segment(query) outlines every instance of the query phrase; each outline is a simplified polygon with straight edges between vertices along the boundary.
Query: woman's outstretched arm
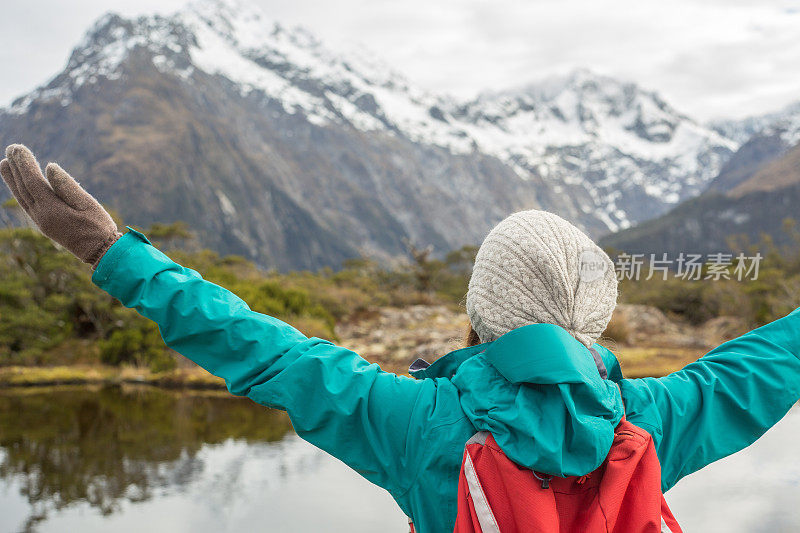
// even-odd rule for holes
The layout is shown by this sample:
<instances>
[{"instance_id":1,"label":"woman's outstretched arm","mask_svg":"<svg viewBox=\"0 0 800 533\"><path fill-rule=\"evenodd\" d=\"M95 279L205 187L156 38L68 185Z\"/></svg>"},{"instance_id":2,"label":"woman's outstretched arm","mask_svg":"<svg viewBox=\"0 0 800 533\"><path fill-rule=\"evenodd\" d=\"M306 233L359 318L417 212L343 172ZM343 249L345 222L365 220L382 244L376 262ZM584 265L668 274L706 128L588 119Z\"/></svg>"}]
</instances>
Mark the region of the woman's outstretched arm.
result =
<instances>
[{"instance_id":1,"label":"woman's outstretched arm","mask_svg":"<svg viewBox=\"0 0 800 533\"><path fill-rule=\"evenodd\" d=\"M415 464L407 464L407 443L415 405L421 395L428 393L431 384L385 372L353 352L318 338L308 338L293 327L275 318L252 311L245 302L229 291L203 279L197 272L177 264L150 244L142 233L131 230L112 246L99 263L92 278L96 285L157 324L167 345L225 381L231 393L248 397L261 404L287 411L298 435L336 456L373 482L395 491L403 491Z\"/></svg>"},{"instance_id":2,"label":"woman's outstretched arm","mask_svg":"<svg viewBox=\"0 0 800 533\"><path fill-rule=\"evenodd\" d=\"M43 233L95 268L92 281L125 304L157 323L167 345L223 379L232 393L247 396L262 404L287 411L299 436L336 456L371 481L398 495L407 490L420 464L410 453L420 449L409 436L424 436L424 425L436 394L433 380L419 381L387 373L352 352L321 339L309 338L280 320L251 311L245 302L225 289L203 279L197 272L179 265L152 246L142 234L132 230L121 236L109 214L58 165L49 164L46 179L32 153L22 145L12 145L0 165L0 173L17 199Z\"/></svg>"},{"instance_id":3,"label":"woman's outstretched arm","mask_svg":"<svg viewBox=\"0 0 800 533\"><path fill-rule=\"evenodd\" d=\"M662 469L662 489L667 490L681 478L750 445L781 419L800 398L800 308L788 315L719 346L695 362L678 371L661 378L624 379L620 383L628 419L653 434Z\"/></svg>"}]
</instances>

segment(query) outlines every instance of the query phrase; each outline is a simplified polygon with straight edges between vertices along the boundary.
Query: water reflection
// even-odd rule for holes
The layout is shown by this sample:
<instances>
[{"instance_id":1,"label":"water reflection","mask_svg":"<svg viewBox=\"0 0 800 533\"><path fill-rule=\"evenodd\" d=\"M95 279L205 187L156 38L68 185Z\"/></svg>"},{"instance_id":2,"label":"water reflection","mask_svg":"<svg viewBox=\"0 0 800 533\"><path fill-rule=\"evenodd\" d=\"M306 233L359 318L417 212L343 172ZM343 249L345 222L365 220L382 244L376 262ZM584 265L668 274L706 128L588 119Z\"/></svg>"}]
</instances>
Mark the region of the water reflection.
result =
<instances>
[{"instance_id":1,"label":"water reflection","mask_svg":"<svg viewBox=\"0 0 800 533\"><path fill-rule=\"evenodd\" d=\"M286 415L222 393L187 394L147 388L70 389L0 392L0 533L25 531L50 532L201 532L239 531L361 533L406 533L404 517L387 493L373 486L347 467L294 435ZM800 408L796 408L754 446L686 478L667 494L668 502L686 531L800 531L800 457L796 451L800 435Z\"/></svg>"},{"instance_id":2,"label":"water reflection","mask_svg":"<svg viewBox=\"0 0 800 533\"><path fill-rule=\"evenodd\" d=\"M700 471L683 479L666 495L671 508L686 531L723 531L727 533L748 532L800 532L800 450L800 406L795 406L784 419L771 429L753 445L742 451L712 464Z\"/></svg>"},{"instance_id":3,"label":"water reflection","mask_svg":"<svg viewBox=\"0 0 800 533\"><path fill-rule=\"evenodd\" d=\"M130 388L112 387L99 389L76 388L40 391L0 391L0 445L3 451L0 474L5 483L13 482L30 505L30 512L22 522L21 529L29 532L52 511L61 509L77 501L86 502L106 516L118 509L121 501L138 502L152 498L155 487L187 485L202 468L197 455L203 443L219 443L232 438L252 442L273 442L281 439L292 429L285 414L263 408L243 399L235 399L223 394L189 395L147 388Z\"/></svg>"}]
</instances>

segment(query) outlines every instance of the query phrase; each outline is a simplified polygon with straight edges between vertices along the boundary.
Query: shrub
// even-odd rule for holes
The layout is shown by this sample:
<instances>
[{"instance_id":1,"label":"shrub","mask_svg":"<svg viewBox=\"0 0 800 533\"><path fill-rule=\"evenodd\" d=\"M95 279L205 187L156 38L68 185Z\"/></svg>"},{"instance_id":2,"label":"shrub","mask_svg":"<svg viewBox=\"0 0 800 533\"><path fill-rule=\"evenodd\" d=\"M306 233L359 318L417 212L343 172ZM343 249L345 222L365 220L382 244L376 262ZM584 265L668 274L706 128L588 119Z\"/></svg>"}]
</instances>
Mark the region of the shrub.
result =
<instances>
[{"instance_id":1,"label":"shrub","mask_svg":"<svg viewBox=\"0 0 800 533\"><path fill-rule=\"evenodd\" d=\"M138 366L146 366L155 372L165 371L175 368L176 364L175 360L165 346L156 325L145 319L134 319L132 322L114 331L108 338L99 342L100 348L100 359L103 363L116 366L124 364L132 364Z\"/></svg>"}]
</instances>

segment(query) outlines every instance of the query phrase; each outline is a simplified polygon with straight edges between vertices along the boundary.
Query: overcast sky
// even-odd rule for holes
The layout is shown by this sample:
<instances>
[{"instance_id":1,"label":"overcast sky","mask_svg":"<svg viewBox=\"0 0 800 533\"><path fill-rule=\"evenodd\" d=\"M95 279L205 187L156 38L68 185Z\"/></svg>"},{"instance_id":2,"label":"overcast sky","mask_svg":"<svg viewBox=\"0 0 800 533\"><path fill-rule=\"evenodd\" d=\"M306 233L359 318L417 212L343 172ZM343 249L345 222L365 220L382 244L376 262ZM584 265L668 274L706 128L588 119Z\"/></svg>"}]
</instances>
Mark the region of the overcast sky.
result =
<instances>
[{"instance_id":1,"label":"overcast sky","mask_svg":"<svg viewBox=\"0 0 800 533\"><path fill-rule=\"evenodd\" d=\"M738 117L770 111L800 99L800 0L324 0L251 0L276 20L289 25L303 24L332 46L342 41L359 41L407 75L411 80L428 89L468 97L486 89L500 89L524 84L548 75L582 67L637 82L660 93L682 111L699 118ZM0 106L39 85L60 70L87 27L104 12L112 10L128 16L155 12L170 13L184 4L184 0L70 0L29 0L4 3L0 23Z\"/></svg>"}]
</instances>

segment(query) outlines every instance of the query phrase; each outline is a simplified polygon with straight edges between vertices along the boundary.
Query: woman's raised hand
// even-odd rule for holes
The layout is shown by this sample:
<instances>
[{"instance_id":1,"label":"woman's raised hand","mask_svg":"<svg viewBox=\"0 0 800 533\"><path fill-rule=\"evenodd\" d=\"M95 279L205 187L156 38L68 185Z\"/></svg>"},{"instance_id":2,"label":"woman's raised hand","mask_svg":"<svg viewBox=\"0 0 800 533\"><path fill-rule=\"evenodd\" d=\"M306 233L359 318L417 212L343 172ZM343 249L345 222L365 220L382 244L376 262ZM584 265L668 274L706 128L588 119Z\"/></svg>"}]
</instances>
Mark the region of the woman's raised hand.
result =
<instances>
[{"instance_id":1,"label":"woman's raised hand","mask_svg":"<svg viewBox=\"0 0 800 533\"><path fill-rule=\"evenodd\" d=\"M38 163L30 150L22 144L12 144L6 148L6 159L0 160L0 174L21 207L37 225L43 234L59 244L83 261L95 267L107 250L121 235L108 212L65 171L55 163L49 163L46 168L46 178L42 173Z\"/></svg>"}]
</instances>

